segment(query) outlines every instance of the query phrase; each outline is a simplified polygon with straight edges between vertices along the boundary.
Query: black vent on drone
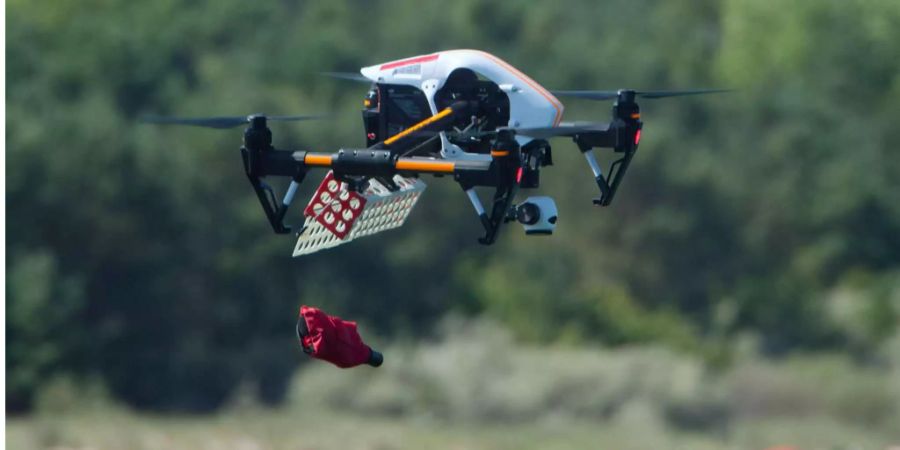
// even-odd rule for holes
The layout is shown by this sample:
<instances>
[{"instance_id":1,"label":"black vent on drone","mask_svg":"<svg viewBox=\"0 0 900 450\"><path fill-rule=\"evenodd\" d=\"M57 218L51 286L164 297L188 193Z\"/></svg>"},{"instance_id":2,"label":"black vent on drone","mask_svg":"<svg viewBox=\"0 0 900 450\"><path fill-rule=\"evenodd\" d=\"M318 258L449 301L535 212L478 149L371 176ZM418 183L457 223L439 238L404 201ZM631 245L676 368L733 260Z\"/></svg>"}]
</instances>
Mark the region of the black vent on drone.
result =
<instances>
[{"instance_id":1,"label":"black vent on drone","mask_svg":"<svg viewBox=\"0 0 900 450\"><path fill-rule=\"evenodd\" d=\"M498 85L492 81L480 78L474 71L464 68L459 68L450 73L443 87L436 92L434 97L436 109L441 110L458 101L467 101L471 106L472 115L460 115L454 126L460 129L465 129L471 125L472 116L475 116L478 123L475 128L469 128L473 131L491 131L508 125L510 118L510 110L509 99L506 93L499 89ZM468 152L475 153L486 153L490 151L489 139L471 141L454 142Z\"/></svg>"}]
</instances>

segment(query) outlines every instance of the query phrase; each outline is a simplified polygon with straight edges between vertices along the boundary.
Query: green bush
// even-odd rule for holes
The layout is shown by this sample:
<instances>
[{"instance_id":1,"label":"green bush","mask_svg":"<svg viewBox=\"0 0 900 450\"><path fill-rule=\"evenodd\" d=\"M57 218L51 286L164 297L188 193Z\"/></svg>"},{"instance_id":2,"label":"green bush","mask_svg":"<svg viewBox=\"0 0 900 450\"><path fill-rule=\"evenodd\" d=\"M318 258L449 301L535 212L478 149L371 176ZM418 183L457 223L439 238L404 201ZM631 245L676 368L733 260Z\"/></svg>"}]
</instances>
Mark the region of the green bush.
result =
<instances>
[{"instance_id":1,"label":"green bush","mask_svg":"<svg viewBox=\"0 0 900 450\"><path fill-rule=\"evenodd\" d=\"M365 416L392 416L451 423L527 423L559 420L612 422L640 417L680 430L727 435L735 423L758 423L781 419L792 421L819 418L867 429L890 430L900 415L900 392L895 375L900 368L900 359L881 367L862 366L847 357L835 354L796 356L781 360L765 359L755 352L738 352L730 368L710 371L697 356L649 346L615 348L517 345L503 328L489 321L463 321L456 319L443 322L440 336L435 341L414 346L402 345L385 348L386 362L383 367L337 371L329 365L311 362L295 379L288 403L302 408L322 408Z\"/></svg>"},{"instance_id":2,"label":"green bush","mask_svg":"<svg viewBox=\"0 0 900 450\"><path fill-rule=\"evenodd\" d=\"M577 348L515 345L506 331L490 322L451 320L443 321L441 338L435 342L412 347L397 346L385 350L387 361L383 368L334 372L330 366L317 365L303 369L295 380L291 401L297 405L321 405L343 411L350 410L362 414L386 414L430 418L437 420L472 422L523 422L562 417L605 420L615 417L626 404L643 399L656 404L663 404L674 398L695 395L704 383L704 371L700 362L662 349L638 348L613 351L602 348Z\"/></svg>"}]
</instances>

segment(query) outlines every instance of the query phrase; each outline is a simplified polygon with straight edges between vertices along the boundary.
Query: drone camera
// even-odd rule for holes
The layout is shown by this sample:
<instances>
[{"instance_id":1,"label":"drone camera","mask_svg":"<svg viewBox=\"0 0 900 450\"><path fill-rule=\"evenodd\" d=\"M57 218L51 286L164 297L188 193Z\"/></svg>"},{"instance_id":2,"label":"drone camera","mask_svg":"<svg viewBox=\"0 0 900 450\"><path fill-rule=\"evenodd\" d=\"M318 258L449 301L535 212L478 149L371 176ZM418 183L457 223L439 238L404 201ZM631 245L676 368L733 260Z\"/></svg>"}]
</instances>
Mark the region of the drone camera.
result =
<instances>
[{"instance_id":1,"label":"drone camera","mask_svg":"<svg viewBox=\"0 0 900 450\"><path fill-rule=\"evenodd\" d=\"M523 225L526 235L548 235L552 234L558 220L558 215L557 208L554 201L551 197L543 196L536 196L528 198L516 208L516 220Z\"/></svg>"}]
</instances>

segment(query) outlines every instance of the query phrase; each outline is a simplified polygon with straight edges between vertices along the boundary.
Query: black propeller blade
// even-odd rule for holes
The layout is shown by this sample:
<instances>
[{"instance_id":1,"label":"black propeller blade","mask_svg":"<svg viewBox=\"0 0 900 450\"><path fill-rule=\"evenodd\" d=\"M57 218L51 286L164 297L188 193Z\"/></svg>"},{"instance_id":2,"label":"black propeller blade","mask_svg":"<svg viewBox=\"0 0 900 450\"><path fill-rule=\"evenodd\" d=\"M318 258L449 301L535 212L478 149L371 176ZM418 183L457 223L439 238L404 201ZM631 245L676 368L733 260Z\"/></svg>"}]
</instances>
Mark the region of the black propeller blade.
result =
<instances>
[{"instance_id":1,"label":"black propeller blade","mask_svg":"<svg viewBox=\"0 0 900 450\"><path fill-rule=\"evenodd\" d=\"M142 122L149 123L167 125L185 125L196 126L219 129L225 129L240 126L249 123L252 118L261 115L251 115L247 116L231 116L188 118L149 116L141 119ZM300 121L321 119L327 117L322 115L295 115L293 116L266 116L267 121Z\"/></svg>"},{"instance_id":2,"label":"black propeller blade","mask_svg":"<svg viewBox=\"0 0 900 450\"><path fill-rule=\"evenodd\" d=\"M319 74L326 76L334 78L363 83L372 83L371 80L358 73L348 72L322 72Z\"/></svg>"},{"instance_id":3,"label":"black propeller blade","mask_svg":"<svg viewBox=\"0 0 900 450\"><path fill-rule=\"evenodd\" d=\"M649 99L663 98L667 97L684 96L718 93L724 93L731 92L734 90L728 89L702 89L698 90L665 91L641 91L635 92L638 96Z\"/></svg>"},{"instance_id":4,"label":"black propeller blade","mask_svg":"<svg viewBox=\"0 0 900 450\"><path fill-rule=\"evenodd\" d=\"M654 99L679 96L685 96L705 94L730 92L733 90L727 89L699 89L697 90L683 90L661 91L634 91L636 96L650 99ZM560 96L574 97L592 100L606 100L618 98L621 91L576 90L565 90L561 91L552 91L553 95Z\"/></svg>"}]
</instances>

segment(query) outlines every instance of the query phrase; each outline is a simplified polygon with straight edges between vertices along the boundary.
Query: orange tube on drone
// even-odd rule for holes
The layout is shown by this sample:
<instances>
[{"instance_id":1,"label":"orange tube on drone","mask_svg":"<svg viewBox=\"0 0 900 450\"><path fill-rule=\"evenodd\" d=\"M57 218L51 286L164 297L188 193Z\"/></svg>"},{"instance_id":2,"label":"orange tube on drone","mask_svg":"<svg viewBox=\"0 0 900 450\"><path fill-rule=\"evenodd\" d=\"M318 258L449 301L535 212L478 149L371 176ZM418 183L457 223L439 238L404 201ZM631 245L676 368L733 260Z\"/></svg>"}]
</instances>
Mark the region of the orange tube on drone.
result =
<instances>
[{"instance_id":1,"label":"orange tube on drone","mask_svg":"<svg viewBox=\"0 0 900 450\"><path fill-rule=\"evenodd\" d=\"M307 153L304 158L304 164L308 166L312 166L329 167L332 165L332 154L321 154Z\"/></svg>"},{"instance_id":2,"label":"orange tube on drone","mask_svg":"<svg viewBox=\"0 0 900 450\"><path fill-rule=\"evenodd\" d=\"M426 119L395 135L383 141L385 145L391 145L400 139L409 135L410 134L420 130L425 127L446 117L453 114L453 110L448 107L437 114Z\"/></svg>"},{"instance_id":3,"label":"orange tube on drone","mask_svg":"<svg viewBox=\"0 0 900 450\"><path fill-rule=\"evenodd\" d=\"M398 171L402 171L432 173L453 173L455 169L455 163L451 161L446 161L416 158L399 158L394 164L394 169ZM308 166L317 167L332 167L334 155L323 153L307 153L304 157L304 164Z\"/></svg>"},{"instance_id":4,"label":"orange tube on drone","mask_svg":"<svg viewBox=\"0 0 900 450\"><path fill-rule=\"evenodd\" d=\"M395 167L398 171L406 171L430 173L453 173L455 169L455 162L440 161L436 161L401 158L396 162Z\"/></svg>"}]
</instances>

